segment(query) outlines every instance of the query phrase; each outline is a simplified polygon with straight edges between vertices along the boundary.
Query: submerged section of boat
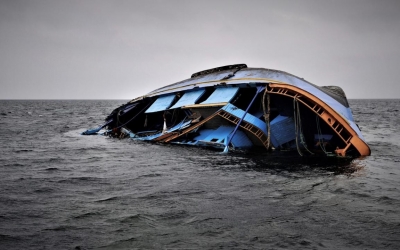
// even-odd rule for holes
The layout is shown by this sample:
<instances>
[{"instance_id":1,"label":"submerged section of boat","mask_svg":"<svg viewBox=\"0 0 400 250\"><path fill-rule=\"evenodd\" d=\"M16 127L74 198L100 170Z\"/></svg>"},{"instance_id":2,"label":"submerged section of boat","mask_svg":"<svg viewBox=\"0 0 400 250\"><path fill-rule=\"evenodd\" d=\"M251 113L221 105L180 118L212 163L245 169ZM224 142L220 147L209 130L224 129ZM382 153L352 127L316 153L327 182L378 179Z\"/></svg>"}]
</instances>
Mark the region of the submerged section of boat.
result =
<instances>
[{"instance_id":1,"label":"submerged section of boat","mask_svg":"<svg viewBox=\"0 0 400 250\"><path fill-rule=\"evenodd\" d=\"M112 111L106 118L106 122L97 129L88 130L82 133L87 135L99 133L114 137L156 142L215 148L225 152L232 149L269 151L273 150L288 151L296 151L301 155L330 155L355 157L370 155L370 150L353 118L346 96L340 87L332 86L319 87L300 78L282 71L260 68L248 68L244 63L215 68L195 73L189 79L157 89L144 96L136 98Z\"/></svg>"}]
</instances>

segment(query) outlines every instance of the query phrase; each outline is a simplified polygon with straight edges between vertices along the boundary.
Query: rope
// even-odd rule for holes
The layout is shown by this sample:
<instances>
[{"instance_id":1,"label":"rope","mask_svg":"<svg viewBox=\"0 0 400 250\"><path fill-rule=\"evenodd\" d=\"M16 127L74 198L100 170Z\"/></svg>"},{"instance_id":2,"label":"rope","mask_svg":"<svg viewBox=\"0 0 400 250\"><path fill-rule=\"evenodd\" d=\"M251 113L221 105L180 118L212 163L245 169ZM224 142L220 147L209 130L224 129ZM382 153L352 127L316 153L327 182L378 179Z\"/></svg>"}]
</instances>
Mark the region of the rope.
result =
<instances>
[{"instance_id":1,"label":"rope","mask_svg":"<svg viewBox=\"0 0 400 250\"><path fill-rule=\"evenodd\" d=\"M263 114L266 123L267 131L267 150L270 150L270 137L271 133L270 128L270 95L266 93L268 92L267 87L266 86L263 96L262 103L264 115ZM265 97L267 94L267 109L265 106Z\"/></svg>"},{"instance_id":2,"label":"rope","mask_svg":"<svg viewBox=\"0 0 400 250\"><path fill-rule=\"evenodd\" d=\"M166 133L167 129L166 120L166 111L164 111L163 116L164 123L163 124L162 134Z\"/></svg>"},{"instance_id":3,"label":"rope","mask_svg":"<svg viewBox=\"0 0 400 250\"><path fill-rule=\"evenodd\" d=\"M297 150L300 156L304 156L303 155L299 146L299 142L298 141L300 136L300 142L307 151L311 154L313 154L307 147L306 143L304 139L304 136L302 132L302 126L299 104L297 100L297 99L296 95L293 100L294 116L295 129L296 143Z\"/></svg>"},{"instance_id":4,"label":"rope","mask_svg":"<svg viewBox=\"0 0 400 250\"><path fill-rule=\"evenodd\" d=\"M319 120L319 116L316 115L316 120L317 128L318 138L319 144L324 153L327 155L327 152L324 144L323 143L323 137L321 141L322 133L320 126Z\"/></svg>"},{"instance_id":5,"label":"rope","mask_svg":"<svg viewBox=\"0 0 400 250\"><path fill-rule=\"evenodd\" d=\"M170 126L175 126L177 123L178 125L177 121L179 116L179 111L178 109L174 109L172 114L171 121L172 125ZM178 114L178 115L176 114L177 112Z\"/></svg>"},{"instance_id":6,"label":"rope","mask_svg":"<svg viewBox=\"0 0 400 250\"><path fill-rule=\"evenodd\" d=\"M293 100L294 116L293 115L294 119L295 129L296 147L298 152L300 156L304 156L303 155L300 149L298 141L298 120L296 112L296 103L297 101L295 96Z\"/></svg>"},{"instance_id":7,"label":"rope","mask_svg":"<svg viewBox=\"0 0 400 250\"><path fill-rule=\"evenodd\" d=\"M122 110L119 110L117 114L117 127L120 122L119 120L120 114Z\"/></svg>"}]
</instances>

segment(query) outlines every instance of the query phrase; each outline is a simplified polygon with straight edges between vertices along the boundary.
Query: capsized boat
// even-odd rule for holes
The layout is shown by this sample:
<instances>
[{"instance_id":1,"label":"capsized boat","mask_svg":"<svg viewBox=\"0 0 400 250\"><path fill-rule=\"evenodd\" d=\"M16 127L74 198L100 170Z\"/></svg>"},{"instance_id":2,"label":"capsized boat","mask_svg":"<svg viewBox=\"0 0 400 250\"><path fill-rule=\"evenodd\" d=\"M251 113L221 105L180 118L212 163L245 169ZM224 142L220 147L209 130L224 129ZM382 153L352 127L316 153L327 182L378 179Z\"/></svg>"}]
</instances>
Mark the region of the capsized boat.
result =
<instances>
[{"instance_id":1,"label":"capsized boat","mask_svg":"<svg viewBox=\"0 0 400 250\"><path fill-rule=\"evenodd\" d=\"M243 64L236 64L205 70L192 74L191 78L157 89L144 96L140 96L113 110L106 118L104 124L97 128L88 130L81 134L101 134L121 138L128 137L135 140L215 148L225 152L231 150L296 151L301 155L316 155L357 157L370 155L371 151L354 120L345 94L341 88L336 86L317 86L303 79L283 71L261 68L250 68Z\"/></svg>"}]
</instances>

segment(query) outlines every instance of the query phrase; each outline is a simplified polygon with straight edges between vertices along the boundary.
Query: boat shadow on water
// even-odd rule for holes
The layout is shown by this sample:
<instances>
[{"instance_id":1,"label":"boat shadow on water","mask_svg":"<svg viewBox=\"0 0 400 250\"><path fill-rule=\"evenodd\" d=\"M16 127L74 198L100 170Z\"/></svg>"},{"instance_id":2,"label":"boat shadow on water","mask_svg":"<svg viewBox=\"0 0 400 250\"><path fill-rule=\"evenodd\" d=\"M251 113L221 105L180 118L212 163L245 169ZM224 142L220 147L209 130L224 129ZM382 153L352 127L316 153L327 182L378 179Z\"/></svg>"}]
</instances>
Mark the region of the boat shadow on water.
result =
<instances>
[{"instance_id":1,"label":"boat shadow on water","mask_svg":"<svg viewBox=\"0 0 400 250\"><path fill-rule=\"evenodd\" d=\"M340 157L331 156L333 157L319 156L301 156L294 152L279 152L273 152L268 153L242 152L231 152L232 160L236 162L235 158L238 157L238 160L242 162L246 162L250 163L243 166L244 170L250 170L262 172L277 173L287 173L308 174L311 172L318 174L341 175L351 176L363 169L363 165L358 160L358 158Z\"/></svg>"},{"instance_id":2,"label":"boat shadow on water","mask_svg":"<svg viewBox=\"0 0 400 250\"><path fill-rule=\"evenodd\" d=\"M214 166L219 166L224 168L227 166L239 166L241 171L253 171L279 174L288 173L309 175L310 173L326 175L339 175L352 176L356 173L361 171L364 167L360 161L363 157L356 158L319 155L314 155L300 156L297 152L291 151L271 151L271 152L248 150L232 150L227 153L223 153L219 150L211 147L205 148L201 148L183 145L176 145L169 147L173 151L177 150L184 155L188 154L203 155ZM148 144L143 142L143 144Z\"/></svg>"}]
</instances>

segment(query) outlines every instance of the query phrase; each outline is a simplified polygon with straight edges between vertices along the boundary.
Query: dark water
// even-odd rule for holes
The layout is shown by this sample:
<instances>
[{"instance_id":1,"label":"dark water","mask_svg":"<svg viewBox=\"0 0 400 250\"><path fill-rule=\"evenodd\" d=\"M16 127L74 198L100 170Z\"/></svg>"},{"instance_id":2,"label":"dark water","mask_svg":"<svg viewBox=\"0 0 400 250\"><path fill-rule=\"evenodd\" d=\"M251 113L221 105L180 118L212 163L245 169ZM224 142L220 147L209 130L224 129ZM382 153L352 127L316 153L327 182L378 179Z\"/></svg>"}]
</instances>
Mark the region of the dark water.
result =
<instances>
[{"instance_id":1,"label":"dark water","mask_svg":"<svg viewBox=\"0 0 400 250\"><path fill-rule=\"evenodd\" d=\"M0 249L258 249L400 249L400 243L400 117L400 100L350 100L354 116L372 150L372 156L350 162L320 162L316 160L303 160L297 157L275 157L264 155L231 154L221 155L214 151L188 147L168 146L94 136L81 136L79 132L102 123L102 118L123 101L0 101L0 170Z\"/></svg>"}]
</instances>

